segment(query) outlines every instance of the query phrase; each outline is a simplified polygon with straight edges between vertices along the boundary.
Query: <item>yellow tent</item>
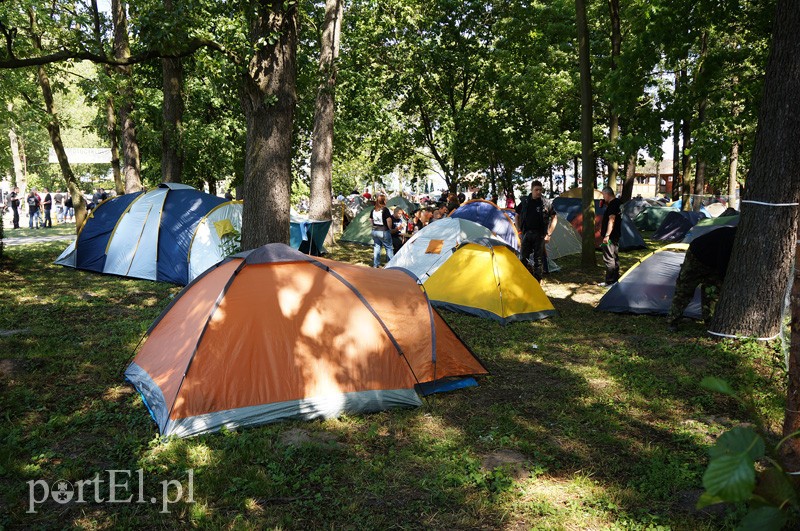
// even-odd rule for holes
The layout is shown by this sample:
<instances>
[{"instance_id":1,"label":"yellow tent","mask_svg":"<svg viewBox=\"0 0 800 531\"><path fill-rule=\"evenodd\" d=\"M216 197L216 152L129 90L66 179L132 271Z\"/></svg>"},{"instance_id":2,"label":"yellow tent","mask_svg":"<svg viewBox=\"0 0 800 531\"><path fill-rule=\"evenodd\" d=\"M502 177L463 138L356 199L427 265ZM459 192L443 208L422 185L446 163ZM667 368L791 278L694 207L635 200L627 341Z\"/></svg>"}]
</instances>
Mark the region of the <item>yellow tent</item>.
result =
<instances>
[{"instance_id":1,"label":"yellow tent","mask_svg":"<svg viewBox=\"0 0 800 531\"><path fill-rule=\"evenodd\" d=\"M554 315L556 311L539 284L516 256L515 251L499 240L484 238L473 241L462 243L453 253L424 283L424 288L433 306L494 319L504 324L509 322L541 319Z\"/></svg>"},{"instance_id":2,"label":"yellow tent","mask_svg":"<svg viewBox=\"0 0 800 531\"><path fill-rule=\"evenodd\" d=\"M574 198L582 198L582 187L576 187L568 190L562 193L559 197ZM593 190L594 199L603 199L602 193L598 189Z\"/></svg>"}]
</instances>

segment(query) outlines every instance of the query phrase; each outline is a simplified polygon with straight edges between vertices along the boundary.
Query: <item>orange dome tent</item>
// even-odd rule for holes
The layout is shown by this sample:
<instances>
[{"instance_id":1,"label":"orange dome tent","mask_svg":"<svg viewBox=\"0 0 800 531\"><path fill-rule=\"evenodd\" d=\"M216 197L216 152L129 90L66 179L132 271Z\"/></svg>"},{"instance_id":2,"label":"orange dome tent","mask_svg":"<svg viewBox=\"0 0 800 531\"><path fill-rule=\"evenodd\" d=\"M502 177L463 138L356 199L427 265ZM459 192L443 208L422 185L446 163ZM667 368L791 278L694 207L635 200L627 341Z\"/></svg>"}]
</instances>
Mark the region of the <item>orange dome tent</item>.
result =
<instances>
[{"instance_id":1,"label":"orange dome tent","mask_svg":"<svg viewBox=\"0 0 800 531\"><path fill-rule=\"evenodd\" d=\"M307 256L282 244L272 244L228 258L186 286L150 328L146 341L124 375L141 394L161 433L185 436L288 419L306 419L421 405L419 393L434 392L472 375L487 374L486 369L435 312L413 278L402 270L376 269Z\"/></svg>"}]
</instances>

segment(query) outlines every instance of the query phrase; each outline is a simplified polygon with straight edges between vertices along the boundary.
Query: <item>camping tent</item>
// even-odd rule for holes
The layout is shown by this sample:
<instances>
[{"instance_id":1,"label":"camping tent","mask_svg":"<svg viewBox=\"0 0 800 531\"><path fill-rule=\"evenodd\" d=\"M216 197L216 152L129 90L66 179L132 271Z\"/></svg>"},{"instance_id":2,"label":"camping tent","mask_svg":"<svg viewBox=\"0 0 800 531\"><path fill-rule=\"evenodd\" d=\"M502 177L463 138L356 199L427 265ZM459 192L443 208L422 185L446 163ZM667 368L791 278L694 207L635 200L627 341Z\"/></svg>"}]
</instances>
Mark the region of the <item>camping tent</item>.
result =
<instances>
[{"instance_id":1,"label":"camping tent","mask_svg":"<svg viewBox=\"0 0 800 531\"><path fill-rule=\"evenodd\" d=\"M668 213L659 227L652 236L653 239L663 241L681 241L689 231L697 222L706 216L698 212L688 211L676 211Z\"/></svg>"},{"instance_id":2,"label":"camping tent","mask_svg":"<svg viewBox=\"0 0 800 531\"><path fill-rule=\"evenodd\" d=\"M411 271L418 279L423 284L452 253L458 245L466 241L475 240L492 236L491 231L482 225L465 219L448 217L432 222L413 235L385 266L389 268L401 268Z\"/></svg>"},{"instance_id":3,"label":"camping tent","mask_svg":"<svg viewBox=\"0 0 800 531\"><path fill-rule=\"evenodd\" d=\"M679 211L677 208L662 206L649 206L639 213L634 220L635 225L639 230L650 231L656 230L661 224L666 216L671 212Z\"/></svg>"},{"instance_id":4,"label":"camping tent","mask_svg":"<svg viewBox=\"0 0 800 531\"><path fill-rule=\"evenodd\" d=\"M494 238L483 238L475 241L467 241L443 254L441 264L428 276L423 285L432 305L463 313L494 319L504 325L510 322L541 319L554 315L556 311L539 284L517 257L515 251L506 244Z\"/></svg>"},{"instance_id":5,"label":"camping tent","mask_svg":"<svg viewBox=\"0 0 800 531\"><path fill-rule=\"evenodd\" d=\"M449 217L465 219L478 223L489 229L495 236L506 243L516 251L520 250L520 241L518 233L513 221L505 212L492 202L483 200L471 200L464 203L458 208L450 213Z\"/></svg>"},{"instance_id":6,"label":"camping tent","mask_svg":"<svg viewBox=\"0 0 800 531\"><path fill-rule=\"evenodd\" d=\"M643 238L632 222L626 216L621 215L621 231L619 249L623 251L646 248L646 244ZM605 213L605 208L596 210L595 227L595 246L599 247L602 243L603 238L601 234L603 213ZM582 235L583 225L582 227L583 220L582 213L571 220L571 224L575 229L578 234Z\"/></svg>"},{"instance_id":7,"label":"camping tent","mask_svg":"<svg viewBox=\"0 0 800 531\"><path fill-rule=\"evenodd\" d=\"M169 282L184 285L210 265L222 259L227 251L235 249L234 240L241 229L242 202L230 202L182 184L165 183L150 191L122 195L103 202L94 209L81 229L75 242L68 247L55 262L60 265L109 274Z\"/></svg>"},{"instance_id":8,"label":"camping tent","mask_svg":"<svg viewBox=\"0 0 800 531\"><path fill-rule=\"evenodd\" d=\"M738 214L730 216L722 216L715 218L708 218L700 220L685 236L682 243L690 243L693 239L723 226L737 226L739 222L740 216Z\"/></svg>"},{"instance_id":9,"label":"camping tent","mask_svg":"<svg viewBox=\"0 0 800 531\"><path fill-rule=\"evenodd\" d=\"M552 205L554 210L565 217L571 223L575 217L582 214L582 198L571 198L563 197L563 193L562 195L552 200ZM595 200L595 207L596 211L601 208L601 204L600 200Z\"/></svg>"},{"instance_id":10,"label":"camping tent","mask_svg":"<svg viewBox=\"0 0 800 531\"><path fill-rule=\"evenodd\" d=\"M558 197L563 198L582 198L582 187L576 187L568 190L559 195ZM594 199L598 200L603 199L602 194L600 190L595 189L593 192Z\"/></svg>"},{"instance_id":11,"label":"camping tent","mask_svg":"<svg viewBox=\"0 0 800 531\"><path fill-rule=\"evenodd\" d=\"M371 233L372 229L370 216L374 209L374 205L370 204L364 206L364 207L348 225L340 237L340 241L356 243L367 245L372 245L373 241ZM392 211L394 207L399 207L403 209L408 213L414 206L401 196L397 196L387 200L387 207Z\"/></svg>"},{"instance_id":12,"label":"camping tent","mask_svg":"<svg viewBox=\"0 0 800 531\"><path fill-rule=\"evenodd\" d=\"M413 236L388 264L386 268L401 268L412 273L424 287L433 305L461 312L495 319L504 324L513 321L541 319L554 314L555 310L536 280L518 259L514 250L501 241L491 237L488 229L470 221L458 218L447 218L430 224Z\"/></svg>"},{"instance_id":13,"label":"camping tent","mask_svg":"<svg viewBox=\"0 0 800 531\"><path fill-rule=\"evenodd\" d=\"M641 212L652 205L657 205L657 201L638 198L634 198L624 203L622 208L623 214L627 216L633 222Z\"/></svg>"},{"instance_id":14,"label":"camping tent","mask_svg":"<svg viewBox=\"0 0 800 531\"><path fill-rule=\"evenodd\" d=\"M710 217L718 217L723 214L723 213L727 208L725 204L718 202L712 203L706 206L705 209Z\"/></svg>"},{"instance_id":15,"label":"camping tent","mask_svg":"<svg viewBox=\"0 0 800 531\"><path fill-rule=\"evenodd\" d=\"M597 309L617 313L654 314L667 315L671 305L677 279L685 254L686 244L672 244L664 247L647 256L632 267L607 291L598 304ZM700 295L698 289L693 300L684 312L685 316L697 319L701 317Z\"/></svg>"},{"instance_id":16,"label":"camping tent","mask_svg":"<svg viewBox=\"0 0 800 531\"><path fill-rule=\"evenodd\" d=\"M271 244L233 256L208 271L181 291L148 330L148 337L124 376L136 387L163 435L189 436L229 428L257 425L287 419L329 418L346 413L366 412L421 405L417 390L439 391L454 378L461 384L474 383L470 377L488 372L432 308L412 277L399 270L374 269L307 256L282 244Z\"/></svg>"},{"instance_id":17,"label":"camping tent","mask_svg":"<svg viewBox=\"0 0 800 531\"><path fill-rule=\"evenodd\" d=\"M290 246L307 254L318 256L325 253L324 243L331 226L332 220L312 220L293 211L290 213Z\"/></svg>"},{"instance_id":18,"label":"camping tent","mask_svg":"<svg viewBox=\"0 0 800 531\"><path fill-rule=\"evenodd\" d=\"M581 245L580 235L562 214L557 214L558 221L549 241L546 245L547 255L548 259L556 260L564 256L581 253Z\"/></svg>"}]
</instances>

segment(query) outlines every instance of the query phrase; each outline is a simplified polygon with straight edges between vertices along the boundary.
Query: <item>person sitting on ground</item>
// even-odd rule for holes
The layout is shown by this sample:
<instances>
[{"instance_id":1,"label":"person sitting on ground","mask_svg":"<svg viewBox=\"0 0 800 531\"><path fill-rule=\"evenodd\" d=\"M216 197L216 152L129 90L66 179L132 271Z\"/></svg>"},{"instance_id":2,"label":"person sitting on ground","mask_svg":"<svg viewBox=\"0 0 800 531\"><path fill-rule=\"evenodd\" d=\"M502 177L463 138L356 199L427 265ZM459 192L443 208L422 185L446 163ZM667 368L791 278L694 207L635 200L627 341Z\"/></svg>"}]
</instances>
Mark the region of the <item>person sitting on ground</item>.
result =
<instances>
[{"instance_id":1,"label":"person sitting on ground","mask_svg":"<svg viewBox=\"0 0 800 531\"><path fill-rule=\"evenodd\" d=\"M685 310L691 302L697 287L701 287L701 309L703 321L708 324L712 316L721 287L729 264L737 227L723 226L700 236L694 239L690 244L676 282L675 290L668 316L670 329L674 331L678 329L678 324Z\"/></svg>"}]
</instances>

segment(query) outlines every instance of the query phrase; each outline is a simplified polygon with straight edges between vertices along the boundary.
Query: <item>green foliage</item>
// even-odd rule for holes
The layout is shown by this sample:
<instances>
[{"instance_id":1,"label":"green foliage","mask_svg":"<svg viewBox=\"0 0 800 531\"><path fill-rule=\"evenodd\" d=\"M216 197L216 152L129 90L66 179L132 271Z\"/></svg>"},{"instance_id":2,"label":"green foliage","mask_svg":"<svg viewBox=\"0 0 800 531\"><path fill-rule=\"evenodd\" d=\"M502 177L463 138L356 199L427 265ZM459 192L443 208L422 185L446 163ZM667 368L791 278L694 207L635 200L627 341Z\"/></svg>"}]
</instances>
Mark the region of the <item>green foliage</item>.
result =
<instances>
[{"instance_id":1,"label":"green foliage","mask_svg":"<svg viewBox=\"0 0 800 531\"><path fill-rule=\"evenodd\" d=\"M723 433L709 451L710 461L703 477L705 491L698 502L698 508L724 502L749 502L751 508L740 524L739 529L779 530L792 518L800 517L800 505L797 492L790 478L780 467L775 457L784 439L773 450L767 466L756 470L756 465L766 457L766 446L763 438L751 427L740 426ZM746 403L749 409L754 411L752 405L741 399L725 380L713 377L705 377L700 385L704 388L733 397Z\"/></svg>"}]
</instances>

